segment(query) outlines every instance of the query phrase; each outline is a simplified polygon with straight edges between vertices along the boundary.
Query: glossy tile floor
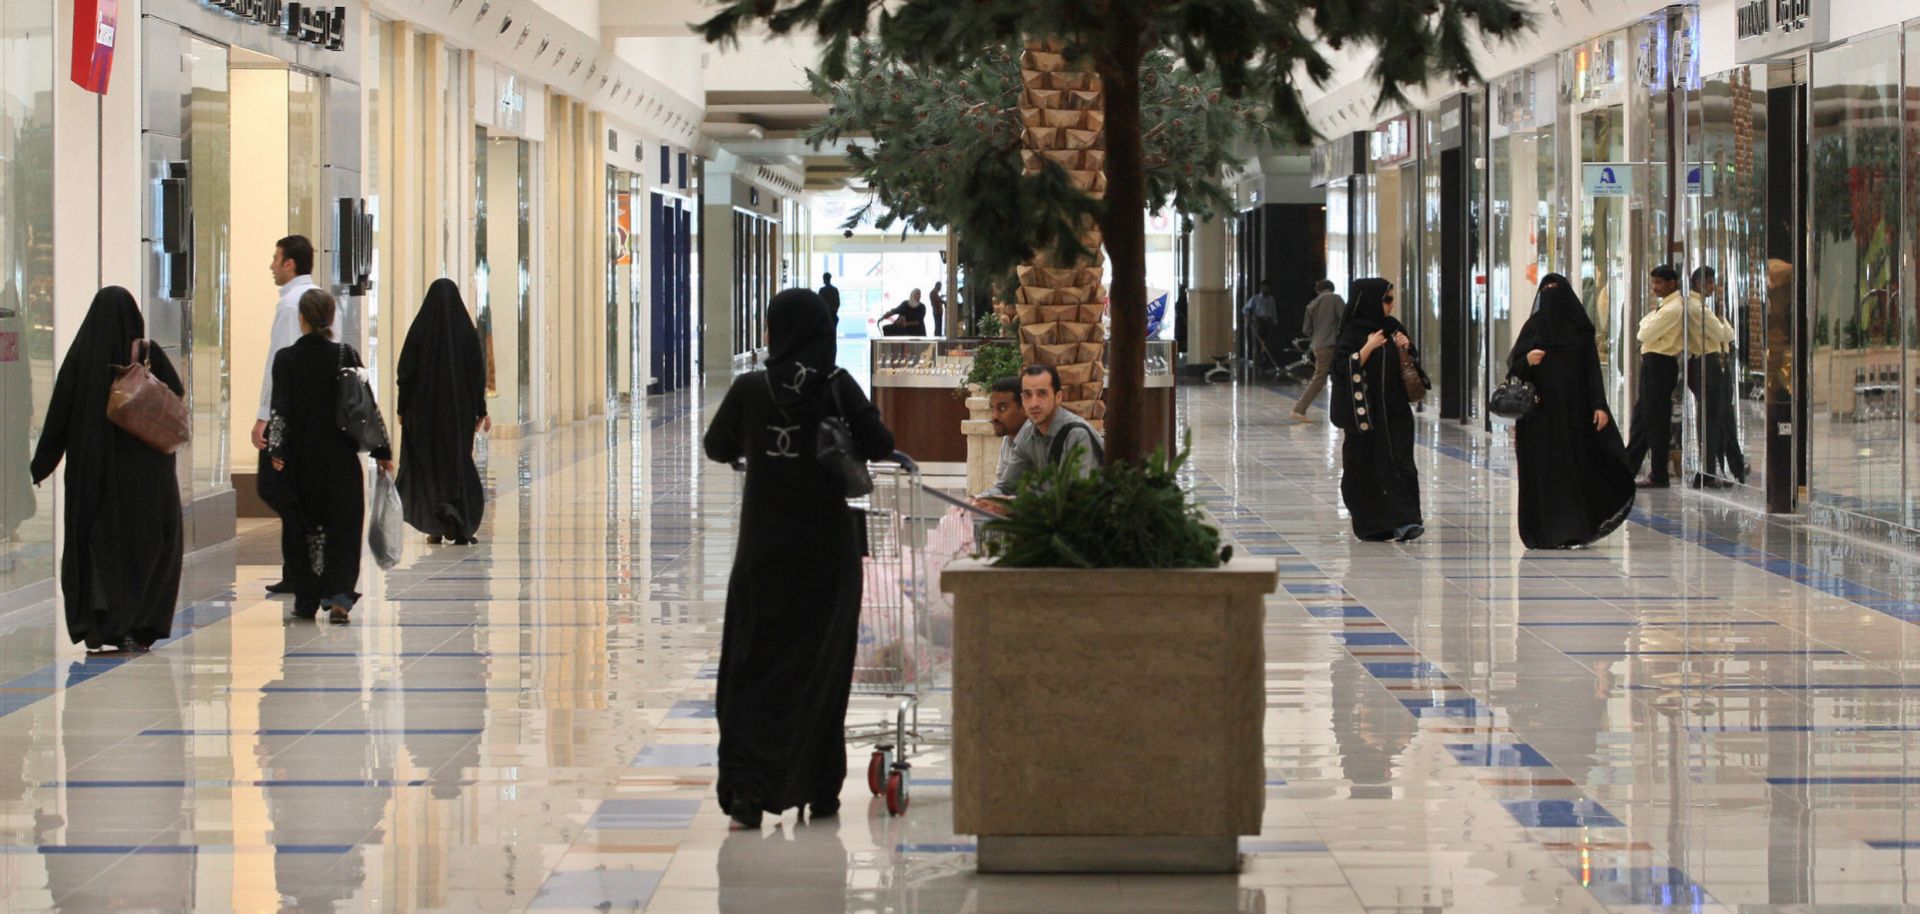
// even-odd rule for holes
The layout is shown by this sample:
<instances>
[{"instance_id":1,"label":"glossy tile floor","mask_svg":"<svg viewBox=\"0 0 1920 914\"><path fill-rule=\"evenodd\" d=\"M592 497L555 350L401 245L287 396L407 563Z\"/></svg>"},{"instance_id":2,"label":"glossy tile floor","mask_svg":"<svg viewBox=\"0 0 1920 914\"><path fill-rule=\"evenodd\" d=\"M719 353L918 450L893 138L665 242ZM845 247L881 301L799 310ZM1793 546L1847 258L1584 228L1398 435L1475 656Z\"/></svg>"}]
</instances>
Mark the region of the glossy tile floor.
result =
<instances>
[{"instance_id":1,"label":"glossy tile floor","mask_svg":"<svg viewBox=\"0 0 1920 914\"><path fill-rule=\"evenodd\" d=\"M287 605L259 596L273 563L273 527L256 525L231 546L192 557L177 638L131 662L55 655L46 607L0 620L0 908L37 910L866 912L1920 911L1920 559L1763 519L1699 492L1654 492L1623 531L1592 551L1524 553L1511 530L1511 452L1494 437L1429 426L1420 450L1430 534L1410 546L1357 544L1348 536L1337 497L1337 434L1324 425L1286 426L1286 391L1193 386L1183 396L1198 445L1192 480L1242 550L1277 557L1284 587L1269 603L1269 797L1263 834L1245 839L1246 870L1237 877L981 877L972 872L971 838L951 834L943 749L917 757L911 810L891 819L851 780L839 822L769 821L761 833L730 832L711 795L716 734L710 703L738 491L734 474L696 459L702 402L693 396L655 398L638 418L494 445L488 470L495 497L479 548L429 548L417 537L392 573L366 573L367 600L349 628L286 620Z\"/></svg>"}]
</instances>

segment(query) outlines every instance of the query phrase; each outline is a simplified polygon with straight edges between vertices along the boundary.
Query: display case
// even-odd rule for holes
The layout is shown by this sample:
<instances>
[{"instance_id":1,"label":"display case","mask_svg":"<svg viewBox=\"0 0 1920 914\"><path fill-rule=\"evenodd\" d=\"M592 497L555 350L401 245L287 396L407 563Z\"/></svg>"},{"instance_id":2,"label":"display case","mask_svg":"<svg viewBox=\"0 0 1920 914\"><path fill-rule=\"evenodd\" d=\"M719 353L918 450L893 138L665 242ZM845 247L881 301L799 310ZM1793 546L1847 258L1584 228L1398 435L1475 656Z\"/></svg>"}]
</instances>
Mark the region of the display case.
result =
<instances>
[{"instance_id":1,"label":"display case","mask_svg":"<svg viewBox=\"0 0 1920 914\"><path fill-rule=\"evenodd\" d=\"M973 349L979 341L962 339L887 338L871 340L870 359L873 401L896 438L896 448L912 456L923 465L965 464L966 444L960 425L968 416L962 384L971 366ZM933 466L928 468L938 473L951 467Z\"/></svg>"},{"instance_id":2,"label":"display case","mask_svg":"<svg viewBox=\"0 0 1920 914\"><path fill-rule=\"evenodd\" d=\"M896 439L896 447L923 463L964 465L967 447L959 425L968 415L961 386L970 369L974 349L981 339L922 339L894 338L871 340L870 359L873 400ZM1172 341L1151 340L1147 342L1142 438L1149 448L1165 445L1170 454L1177 446L1175 345Z\"/></svg>"}]
</instances>

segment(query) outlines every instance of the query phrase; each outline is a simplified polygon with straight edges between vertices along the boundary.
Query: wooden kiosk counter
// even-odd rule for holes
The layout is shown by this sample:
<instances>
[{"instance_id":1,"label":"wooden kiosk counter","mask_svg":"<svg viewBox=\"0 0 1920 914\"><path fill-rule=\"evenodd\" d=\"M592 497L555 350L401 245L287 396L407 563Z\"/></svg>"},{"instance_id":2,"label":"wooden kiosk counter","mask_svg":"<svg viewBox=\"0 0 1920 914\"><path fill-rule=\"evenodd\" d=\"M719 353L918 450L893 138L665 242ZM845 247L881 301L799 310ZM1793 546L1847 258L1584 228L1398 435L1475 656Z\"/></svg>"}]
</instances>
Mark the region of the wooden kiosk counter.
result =
<instances>
[{"instance_id":1,"label":"wooden kiosk counter","mask_svg":"<svg viewBox=\"0 0 1920 914\"><path fill-rule=\"evenodd\" d=\"M934 472L964 472L967 445L960 424L969 417L961 385L971 367L973 349L981 340L971 339L884 338L870 341L871 396L887 425L895 434L897 448ZM1171 341L1151 340L1147 343L1145 440L1164 443L1170 452L1177 447L1173 361L1174 349Z\"/></svg>"}]
</instances>

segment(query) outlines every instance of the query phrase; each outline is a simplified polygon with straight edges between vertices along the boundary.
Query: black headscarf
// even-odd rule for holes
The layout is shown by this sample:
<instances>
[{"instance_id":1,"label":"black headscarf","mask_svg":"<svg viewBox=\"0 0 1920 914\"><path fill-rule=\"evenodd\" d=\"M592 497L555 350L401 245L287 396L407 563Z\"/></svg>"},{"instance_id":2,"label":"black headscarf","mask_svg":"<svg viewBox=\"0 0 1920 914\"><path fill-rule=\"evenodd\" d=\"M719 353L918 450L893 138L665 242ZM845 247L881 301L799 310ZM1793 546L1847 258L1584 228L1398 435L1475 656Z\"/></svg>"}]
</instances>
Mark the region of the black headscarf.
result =
<instances>
[{"instance_id":1,"label":"black headscarf","mask_svg":"<svg viewBox=\"0 0 1920 914\"><path fill-rule=\"evenodd\" d=\"M404 340L396 368L399 387L398 413L405 417L425 403L447 406L450 413L470 424L485 415L484 364L480 339L455 282L442 278L432 282Z\"/></svg>"},{"instance_id":2,"label":"black headscarf","mask_svg":"<svg viewBox=\"0 0 1920 914\"><path fill-rule=\"evenodd\" d=\"M792 288L777 294L769 305L767 319L770 352L767 362L767 370L776 403L789 406L810 400L834 371L837 344L834 321L819 295L808 289Z\"/></svg>"},{"instance_id":3,"label":"black headscarf","mask_svg":"<svg viewBox=\"0 0 1920 914\"><path fill-rule=\"evenodd\" d=\"M1340 328L1337 345L1352 351L1358 351L1372 332L1381 331L1389 338L1405 330L1399 321L1384 311L1384 299L1392 289L1391 283L1382 278L1363 278L1353 282L1350 288L1349 305Z\"/></svg>"},{"instance_id":4,"label":"black headscarf","mask_svg":"<svg viewBox=\"0 0 1920 914\"><path fill-rule=\"evenodd\" d=\"M1595 329L1586 310L1565 276L1555 273L1542 277L1533 312L1522 328L1516 343L1516 349L1523 352L1533 349L1548 349L1556 347L1589 345L1595 343Z\"/></svg>"},{"instance_id":5,"label":"black headscarf","mask_svg":"<svg viewBox=\"0 0 1920 914\"><path fill-rule=\"evenodd\" d=\"M144 319L132 294L123 287L111 286L99 289L62 363L57 393L77 407L77 418L66 446L75 453L108 455L112 427L104 417L109 392L116 375L111 366L128 364L132 343L144 337ZM60 456L37 453L32 470L35 484L51 475Z\"/></svg>"}]
</instances>

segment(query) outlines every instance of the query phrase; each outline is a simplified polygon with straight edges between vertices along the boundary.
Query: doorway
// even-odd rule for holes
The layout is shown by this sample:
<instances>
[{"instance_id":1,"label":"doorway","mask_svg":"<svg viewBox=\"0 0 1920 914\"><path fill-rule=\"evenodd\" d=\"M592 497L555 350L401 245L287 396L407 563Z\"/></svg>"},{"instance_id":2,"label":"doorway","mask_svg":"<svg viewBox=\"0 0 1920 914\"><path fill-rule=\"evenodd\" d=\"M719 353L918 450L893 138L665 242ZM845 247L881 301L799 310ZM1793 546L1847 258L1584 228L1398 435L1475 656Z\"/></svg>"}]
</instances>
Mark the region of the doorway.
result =
<instances>
[{"instance_id":1,"label":"doorway","mask_svg":"<svg viewBox=\"0 0 1920 914\"><path fill-rule=\"evenodd\" d=\"M268 347L280 294L269 269L278 239L292 235L305 236L317 252L311 275L326 289L326 272L317 255L325 242L320 178L323 114L322 78L270 56L235 47L227 49L228 141L224 160L204 161L197 143L189 156L190 169L220 171L230 186L245 192L229 193L225 238L196 246L196 276L223 276L225 289L197 288L196 294L225 297L220 306L226 313L231 395L226 436L233 483L246 517L270 516L252 499L259 458L251 433L265 405L262 395L268 370Z\"/></svg>"},{"instance_id":2,"label":"doorway","mask_svg":"<svg viewBox=\"0 0 1920 914\"><path fill-rule=\"evenodd\" d=\"M165 20L149 16L143 20L143 138L147 168L155 189L149 200L149 250L141 298L152 338L178 356L192 416L193 436L178 462L188 541L196 547L233 537L236 517L272 516L255 492L259 458L251 437L261 409L269 340L279 295L268 268L278 239L294 233L309 237L317 250L313 274L325 288L322 252L328 247L322 180L327 78L273 56L218 42Z\"/></svg>"}]
</instances>

